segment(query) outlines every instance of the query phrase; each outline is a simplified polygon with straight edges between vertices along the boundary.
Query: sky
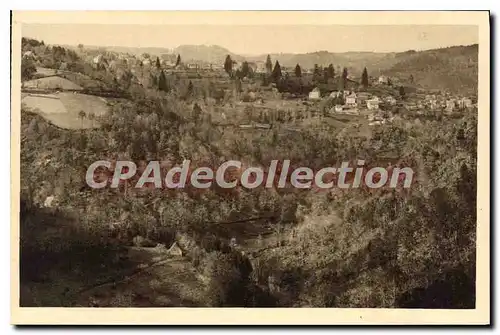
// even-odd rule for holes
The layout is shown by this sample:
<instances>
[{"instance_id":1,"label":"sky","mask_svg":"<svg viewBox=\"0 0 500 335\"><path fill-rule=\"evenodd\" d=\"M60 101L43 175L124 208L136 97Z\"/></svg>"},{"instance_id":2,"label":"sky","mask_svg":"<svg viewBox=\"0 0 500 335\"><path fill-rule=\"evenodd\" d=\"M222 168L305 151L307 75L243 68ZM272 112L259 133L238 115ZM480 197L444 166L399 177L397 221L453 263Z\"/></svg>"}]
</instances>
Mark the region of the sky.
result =
<instances>
[{"instance_id":1,"label":"sky","mask_svg":"<svg viewBox=\"0 0 500 335\"><path fill-rule=\"evenodd\" d=\"M269 53L304 53L324 50L332 52L363 51L378 52L394 52L410 50L423 50L458 45L468 45L478 43L478 26L438 25L329 25L254 25L250 26L238 25L167 25L69 24L22 24L22 36L43 40L47 44L87 45L100 46L153 47L175 48L180 45L219 45L228 49L234 53L242 55L257 55Z\"/></svg>"}]
</instances>

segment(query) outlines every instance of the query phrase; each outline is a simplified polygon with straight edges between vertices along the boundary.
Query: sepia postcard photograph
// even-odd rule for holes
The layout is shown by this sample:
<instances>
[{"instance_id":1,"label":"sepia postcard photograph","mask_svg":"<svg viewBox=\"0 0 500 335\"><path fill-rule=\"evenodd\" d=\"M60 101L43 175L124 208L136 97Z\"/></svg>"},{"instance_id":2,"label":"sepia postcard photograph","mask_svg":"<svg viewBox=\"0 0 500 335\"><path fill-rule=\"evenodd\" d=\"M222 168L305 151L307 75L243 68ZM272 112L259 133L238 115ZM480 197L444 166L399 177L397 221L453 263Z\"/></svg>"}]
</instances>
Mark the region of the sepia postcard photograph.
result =
<instances>
[{"instance_id":1,"label":"sepia postcard photograph","mask_svg":"<svg viewBox=\"0 0 500 335\"><path fill-rule=\"evenodd\" d=\"M124 324L205 325L246 324L265 325L452 324L485 325L490 323L490 20L489 11L295 12L279 11L89 11L13 11L11 35L11 191L11 323L16 324Z\"/></svg>"}]
</instances>

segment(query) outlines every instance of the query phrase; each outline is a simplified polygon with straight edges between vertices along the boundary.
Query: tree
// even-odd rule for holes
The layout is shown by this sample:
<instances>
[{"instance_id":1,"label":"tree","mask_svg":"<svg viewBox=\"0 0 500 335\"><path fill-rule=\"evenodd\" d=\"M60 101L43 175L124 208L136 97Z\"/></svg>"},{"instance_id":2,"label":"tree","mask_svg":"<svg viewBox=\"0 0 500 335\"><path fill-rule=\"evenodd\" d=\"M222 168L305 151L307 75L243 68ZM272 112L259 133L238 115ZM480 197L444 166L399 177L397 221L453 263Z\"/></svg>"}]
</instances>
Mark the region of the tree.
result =
<instances>
[{"instance_id":1,"label":"tree","mask_svg":"<svg viewBox=\"0 0 500 335\"><path fill-rule=\"evenodd\" d=\"M244 77L248 77L250 73L250 70L249 65L247 61L244 61L242 65L241 72L242 78Z\"/></svg>"},{"instance_id":2,"label":"tree","mask_svg":"<svg viewBox=\"0 0 500 335\"><path fill-rule=\"evenodd\" d=\"M163 71L161 71L160 74L158 82L158 88L160 91L167 92L169 91L167 83L166 77Z\"/></svg>"},{"instance_id":3,"label":"tree","mask_svg":"<svg viewBox=\"0 0 500 335\"><path fill-rule=\"evenodd\" d=\"M321 76L321 68L318 64L314 64L313 77L313 81L317 82L318 81L320 80Z\"/></svg>"},{"instance_id":4,"label":"tree","mask_svg":"<svg viewBox=\"0 0 500 335\"><path fill-rule=\"evenodd\" d=\"M295 68L295 76L300 78L302 75L301 68L299 64L297 64Z\"/></svg>"},{"instance_id":5,"label":"tree","mask_svg":"<svg viewBox=\"0 0 500 335\"><path fill-rule=\"evenodd\" d=\"M278 61L276 61L274 68L272 72L272 77L275 83L277 83L282 76L281 67Z\"/></svg>"},{"instance_id":6,"label":"tree","mask_svg":"<svg viewBox=\"0 0 500 335\"><path fill-rule=\"evenodd\" d=\"M266 61L266 69L269 74L272 73L272 63L270 55L268 55Z\"/></svg>"},{"instance_id":7,"label":"tree","mask_svg":"<svg viewBox=\"0 0 500 335\"><path fill-rule=\"evenodd\" d=\"M347 72L347 68L344 67L343 70L342 75L339 81L339 90L342 91L345 89L347 82L347 78L348 74Z\"/></svg>"},{"instance_id":8,"label":"tree","mask_svg":"<svg viewBox=\"0 0 500 335\"><path fill-rule=\"evenodd\" d=\"M175 65L176 67L180 65L181 63L181 57L179 53L176 60L176 64Z\"/></svg>"},{"instance_id":9,"label":"tree","mask_svg":"<svg viewBox=\"0 0 500 335\"><path fill-rule=\"evenodd\" d=\"M96 116L94 112L92 111L91 110L88 114L88 118L91 122L93 128L94 126L94 122L96 118Z\"/></svg>"},{"instance_id":10,"label":"tree","mask_svg":"<svg viewBox=\"0 0 500 335\"><path fill-rule=\"evenodd\" d=\"M82 122L82 129L83 127L83 122L86 116L86 113L82 110L81 109L78 115Z\"/></svg>"},{"instance_id":11,"label":"tree","mask_svg":"<svg viewBox=\"0 0 500 335\"><path fill-rule=\"evenodd\" d=\"M365 67L362 73L361 83L363 87L367 88L369 84L368 77L368 75L366 67Z\"/></svg>"},{"instance_id":12,"label":"tree","mask_svg":"<svg viewBox=\"0 0 500 335\"><path fill-rule=\"evenodd\" d=\"M329 71L328 68L324 68L323 71L323 81L326 85L327 84L330 77L329 75Z\"/></svg>"},{"instance_id":13,"label":"tree","mask_svg":"<svg viewBox=\"0 0 500 335\"><path fill-rule=\"evenodd\" d=\"M240 80L244 78L243 72L239 69L237 69L234 74L234 75L237 79L241 79Z\"/></svg>"},{"instance_id":14,"label":"tree","mask_svg":"<svg viewBox=\"0 0 500 335\"><path fill-rule=\"evenodd\" d=\"M197 122L199 119L202 112L202 110L200 106L196 103L195 103L193 107L193 112L192 116L195 122Z\"/></svg>"},{"instance_id":15,"label":"tree","mask_svg":"<svg viewBox=\"0 0 500 335\"><path fill-rule=\"evenodd\" d=\"M403 100L405 97L405 91L404 86L400 86L399 89L399 94Z\"/></svg>"},{"instance_id":16,"label":"tree","mask_svg":"<svg viewBox=\"0 0 500 335\"><path fill-rule=\"evenodd\" d=\"M237 77L234 83L235 96L238 96L242 91L242 86L240 78Z\"/></svg>"},{"instance_id":17,"label":"tree","mask_svg":"<svg viewBox=\"0 0 500 335\"><path fill-rule=\"evenodd\" d=\"M328 69L328 77L333 79L334 77L335 79L335 70L333 64L329 64Z\"/></svg>"},{"instance_id":18,"label":"tree","mask_svg":"<svg viewBox=\"0 0 500 335\"><path fill-rule=\"evenodd\" d=\"M193 94L194 89L192 81L190 79L187 89L187 96L189 96Z\"/></svg>"},{"instance_id":19,"label":"tree","mask_svg":"<svg viewBox=\"0 0 500 335\"><path fill-rule=\"evenodd\" d=\"M225 60L224 67L225 72L229 75L232 76L232 70L233 62L230 56L231 55L227 55Z\"/></svg>"},{"instance_id":20,"label":"tree","mask_svg":"<svg viewBox=\"0 0 500 335\"><path fill-rule=\"evenodd\" d=\"M345 66L343 69L342 78L345 81L343 82L347 82L348 72L347 68Z\"/></svg>"},{"instance_id":21,"label":"tree","mask_svg":"<svg viewBox=\"0 0 500 335\"><path fill-rule=\"evenodd\" d=\"M156 68L159 69L161 68L161 66L160 62L159 57L157 57L156 62Z\"/></svg>"},{"instance_id":22,"label":"tree","mask_svg":"<svg viewBox=\"0 0 500 335\"><path fill-rule=\"evenodd\" d=\"M31 79L32 77L36 72L36 68L34 63L31 59L27 58L23 58L21 62L21 78L23 81Z\"/></svg>"}]
</instances>

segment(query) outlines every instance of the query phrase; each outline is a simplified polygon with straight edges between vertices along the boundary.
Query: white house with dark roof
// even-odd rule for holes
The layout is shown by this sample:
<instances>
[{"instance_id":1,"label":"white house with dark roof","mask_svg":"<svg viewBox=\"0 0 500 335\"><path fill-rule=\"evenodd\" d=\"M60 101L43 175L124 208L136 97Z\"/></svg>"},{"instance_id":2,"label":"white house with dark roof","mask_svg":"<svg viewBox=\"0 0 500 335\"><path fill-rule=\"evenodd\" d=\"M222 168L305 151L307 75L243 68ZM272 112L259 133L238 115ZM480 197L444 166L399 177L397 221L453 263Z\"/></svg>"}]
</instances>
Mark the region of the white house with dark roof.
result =
<instances>
[{"instance_id":1,"label":"white house with dark roof","mask_svg":"<svg viewBox=\"0 0 500 335\"><path fill-rule=\"evenodd\" d=\"M356 107L357 105L357 96L355 92L352 92L351 94L345 97L345 105L349 107Z\"/></svg>"}]
</instances>

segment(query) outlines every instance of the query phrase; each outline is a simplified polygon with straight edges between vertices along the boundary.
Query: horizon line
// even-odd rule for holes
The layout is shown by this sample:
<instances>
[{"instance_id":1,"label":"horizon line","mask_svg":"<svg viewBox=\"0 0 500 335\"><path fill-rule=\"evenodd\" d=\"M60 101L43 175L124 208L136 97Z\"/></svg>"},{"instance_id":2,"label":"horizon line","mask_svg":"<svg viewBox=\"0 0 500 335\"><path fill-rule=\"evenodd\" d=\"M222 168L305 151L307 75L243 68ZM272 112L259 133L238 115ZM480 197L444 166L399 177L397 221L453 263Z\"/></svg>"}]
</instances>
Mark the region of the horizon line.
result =
<instances>
[{"instance_id":1,"label":"horizon line","mask_svg":"<svg viewBox=\"0 0 500 335\"><path fill-rule=\"evenodd\" d=\"M115 45L101 45L97 44L87 45L83 44L84 47L97 48L120 48L143 49L157 49L174 50L182 46L194 46L219 47L226 50L231 54L242 57L256 57L270 55L287 55L285 54L294 55L304 55L324 52L334 54L363 53L386 54L399 53L403 53L411 51L420 52L450 48L455 47L468 47L478 45L480 43L448 45L434 48L424 49L409 49L398 51L362 51L358 50L340 51L337 52L328 50L319 50L303 52L270 52L254 54L245 54L233 52L228 48L219 44L181 44L174 47L152 46L137 46ZM78 44L52 43L47 43L43 40L27 36L22 36L22 38L27 38L42 41L47 45L66 46L78 47Z\"/></svg>"}]
</instances>

